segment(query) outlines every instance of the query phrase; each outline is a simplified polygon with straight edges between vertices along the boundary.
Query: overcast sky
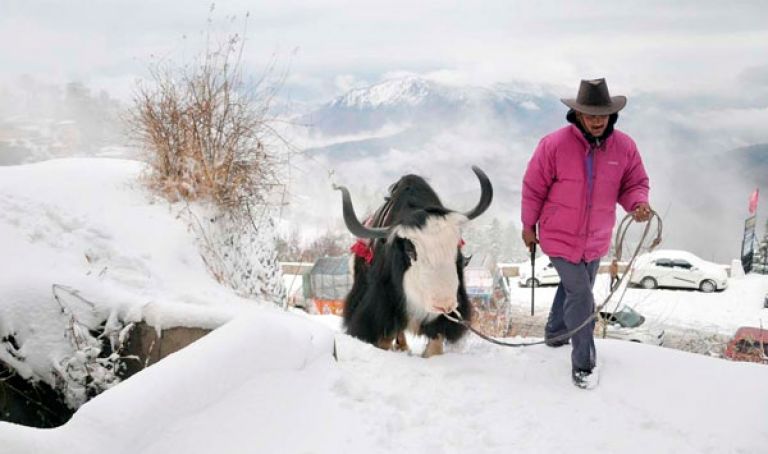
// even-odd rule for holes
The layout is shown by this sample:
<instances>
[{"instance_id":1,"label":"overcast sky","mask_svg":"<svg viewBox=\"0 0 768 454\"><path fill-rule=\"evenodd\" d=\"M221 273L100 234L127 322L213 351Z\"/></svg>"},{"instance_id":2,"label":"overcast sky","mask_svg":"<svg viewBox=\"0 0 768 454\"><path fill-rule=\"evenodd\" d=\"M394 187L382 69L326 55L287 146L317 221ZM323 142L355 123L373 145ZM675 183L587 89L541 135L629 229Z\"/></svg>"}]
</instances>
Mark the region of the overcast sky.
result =
<instances>
[{"instance_id":1,"label":"overcast sky","mask_svg":"<svg viewBox=\"0 0 768 454\"><path fill-rule=\"evenodd\" d=\"M768 8L763 1L553 1L541 2L508 0L476 2L454 1L392 1L384 2L328 0L310 2L239 0L217 2L212 16L217 28L242 32L245 13L250 13L246 33L246 61L255 73L275 54L280 65L289 68L288 95L298 99L322 99L351 87L369 84L398 71L417 72L447 81L485 85L497 82L520 81L575 86L580 78L607 76L613 91L629 93L644 91L687 94L716 93L724 97L751 89L768 94ZM2 0L0 10L0 78L6 79L25 74L57 82L78 81L123 97L137 77L143 76L151 54L182 59L196 48L195 39L205 28L211 2L198 0L145 1L82 1ZM239 17L228 25L224 17L232 15Z\"/></svg>"},{"instance_id":2,"label":"overcast sky","mask_svg":"<svg viewBox=\"0 0 768 454\"><path fill-rule=\"evenodd\" d=\"M677 217L680 225L701 225L701 215L710 220L698 243L710 244L722 235L740 241L743 206L754 184L725 174L718 159L701 159L700 151L721 151L768 141L768 3L764 1L684 0L538 1L494 0L478 2L456 1L400 1L324 0L311 2L247 0L218 1L213 9L209 0L66 0L0 0L0 88L24 75L56 85L76 81L127 101L137 79L145 76L154 56L184 64L201 52L205 29L211 28L214 38L241 32L245 37L244 61L248 76L258 77L272 60L289 75L279 95L294 101L324 102L353 88L370 85L397 74L414 73L446 83L486 86L499 82L523 83L528 91L538 84L563 97L574 97L580 78L607 77L611 93L628 95L631 105L621 123L639 143L654 180L654 200ZM682 179L677 167L692 173ZM724 214L723 207L731 207L735 214ZM694 215L688 216L679 206L686 206ZM705 208L695 204L707 199Z\"/></svg>"}]
</instances>

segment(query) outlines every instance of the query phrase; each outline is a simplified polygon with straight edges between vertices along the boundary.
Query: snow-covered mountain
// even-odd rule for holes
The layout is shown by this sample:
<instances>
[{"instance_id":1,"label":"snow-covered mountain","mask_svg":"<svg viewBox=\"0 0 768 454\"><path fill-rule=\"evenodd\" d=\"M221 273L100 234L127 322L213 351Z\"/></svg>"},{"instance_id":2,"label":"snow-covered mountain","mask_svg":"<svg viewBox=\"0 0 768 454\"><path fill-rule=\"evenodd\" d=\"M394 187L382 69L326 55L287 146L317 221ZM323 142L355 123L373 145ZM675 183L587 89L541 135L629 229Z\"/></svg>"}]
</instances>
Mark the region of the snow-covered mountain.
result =
<instances>
[{"instance_id":1,"label":"snow-covered mountain","mask_svg":"<svg viewBox=\"0 0 768 454\"><path fill-rule=\"evenodd\" d=\"M317 133L328 135L352 134L380 129L388 124L407 125L414 128L431 128L442 129L481 115L487 119L501 124L509 122L523 124L531 120L535 123L555 111L558 103L556 97L528 93L517 90L511 85L500 85L489 88L469 86L451 86L416 76L408 76L403 78L391 79L368 87L355 89L330 101L304 117L303 121Z\"/></svg>"},{"instance_id":2,"label":"snow-covered mountain","mask_svg":"<svg viewBox=\"0 0 768 454\"><path fill-rule=\"evenodd\" d=\"M539 88L525 90L511 84L486 87L448 85L417 76L408 76L353 90L322 105L302 117L300 123L309 125L305 142L300 144L308 161L298 164L304 171L294 192L314 195L312 201L303 205L299 200L296 208L304 218L315 213L320 224L328 216L329 208L338 206L337 194L330 191L318 192L317 187L330 188L325 176L332 170L338 183L348 185L355 194L373 191L379 199L366 200L370 207L383 197L382 191L404 173L417 173L429 178L448 206L464 210L476 202L478 185L469 168L476 164L488 173L495 186L497 196L488 215L480 222L490 222L493 217L503 216L512 221L519 196L519 182L526 163L540 135L560 124L564 114L557 96Z\"/></svg>"},{"instance_id":3,"label":"snow-covered mountain","mask_svg":"<svg viewBox=\"0 0 768 454\"><path fill-rule=\"evenodd\" d=\"M335 99L329 103L331 107L341 106L358 109L397 105L402 106L416 106L422 104L429 98L435 96L440 89L435 83L411 75L411 77L391 80L365 88L354 89L342 96ZM449 97L452 93L446 93Z\"/></svg>"}]
</instances>

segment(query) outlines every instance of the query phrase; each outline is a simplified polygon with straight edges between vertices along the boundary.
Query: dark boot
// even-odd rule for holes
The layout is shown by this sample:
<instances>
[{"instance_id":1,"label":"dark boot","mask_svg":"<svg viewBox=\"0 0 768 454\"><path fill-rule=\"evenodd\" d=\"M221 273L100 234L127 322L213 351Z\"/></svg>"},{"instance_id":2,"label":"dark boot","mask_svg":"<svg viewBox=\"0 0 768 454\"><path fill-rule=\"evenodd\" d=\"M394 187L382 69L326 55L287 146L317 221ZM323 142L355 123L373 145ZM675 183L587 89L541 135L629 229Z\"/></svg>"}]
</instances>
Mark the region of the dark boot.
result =
<instances>
[{"instance_id":1,"label":"dark boot","mask_svg":"<svg viewBox=\"0 0 768 454\"><path fill-rule=\"evenodd\" d=\"M558 337L566 333L560 333L552 335L545 333L545 345L555 348L560 347L566 345L570 343L570 339L567 337L562 339L554 340L549 340Z\"/></svg>"},{"instance_id":2,"label":"dark boot","mask_svg":"<svg viewBox=\"0 0 768 454\"><path fill-rule=\"evenodd\" d=\"M598 369L594 368L591 370L585 370L574 368L572 371L572 380L575 386L581 389L593 389L597 386L599 379Z\"/></svg>"}]
</instances>

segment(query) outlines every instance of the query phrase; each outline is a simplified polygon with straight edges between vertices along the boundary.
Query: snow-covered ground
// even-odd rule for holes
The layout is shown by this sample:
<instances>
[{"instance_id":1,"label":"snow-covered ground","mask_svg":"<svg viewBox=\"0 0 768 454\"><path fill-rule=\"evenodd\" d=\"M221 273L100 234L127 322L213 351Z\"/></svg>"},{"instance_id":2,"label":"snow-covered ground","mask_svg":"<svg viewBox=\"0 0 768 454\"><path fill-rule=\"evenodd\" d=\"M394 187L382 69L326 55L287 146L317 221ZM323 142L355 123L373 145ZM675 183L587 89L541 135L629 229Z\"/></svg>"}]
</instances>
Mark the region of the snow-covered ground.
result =
<instances>
[{"instance_id":1,"label":"snow-covered ground","mask_svg":"<svg viewBox=\"0 0 768 454\"><path fill-rule=\"evenodd\" d=\"M241 312L260 304L239 297L212 279L198 249L185 206L171 205L149 194L138 181L142 168L140 162L93 158L52 160L29 165L0 167L0 359L13 367L24 377L42 380L51 385L73 378L72 368L81 365L83 335L75 338L78 323L92 330L100 321L107 320L106 331L116 338L125 323L144 320L158 329L177 326L216 328ZM84 399L85 389L80 389L67 396L69 403L75 405ZM78 342L81 353L75 353Z\"/></svg>"},{"instance_id":2,"label":"snow-covered ground","mask_svg":"<svg viewBox=\"0 0 768 454\"><path fill-rule=\"evenodd\" d=\"M596 391L582 391L569 382L569 350L539 346L524 350L499 347L473 339L439 357L426 360L403 353L384 352L327 328L313 318L267 312L238 318L196 343L88 402L66 425L48 431L0 423L0 438L7 453L103 452L126 453L253 453L328 453L353 452L386 453L529 453L552 452L586 453L605 452L642 453L763 452L768 442L768 427L763 423L768 402L768 367L745 363L735 363L682 352L610 340L598 340L602 379ZM335 334L338 362L331 356Z\"/></svg>"},{"instance_id":3,"label":"snow-covered ground","mask_svg":"<svg viewBox=\"0 0 768 454\"><path fill-rule=\"evenodd\" d=\"M727 290L710 293L688 290L627 288L626 293L616 292L605 308L614 309L618 301L635 309L646 317L647 323L652 324L698 330L725 335L733 335L738 327L743 326L768 327L768 308L764 308L764 298L768 291L768 275L750 274L744 276L729 278ZM556 290L556 286L536 287L534 299L536 314L546 314L549 310ZM518 287L513 279L510 286L512 306L530 311L531 289ZM610 276L600 274L595 285L596 304L601 304L609 294Z\"/></svg>"},{"instance_id":4,"label":"snow-covered ground","mask_svg":"<svg viewBox=\"0 0 768 454\"><path fill-rule=\"evenodd\" d=\"M601 379L598 389L584 392L570 384L570 349L539 346L519 350L496 346L470 336L441 356L424 360L418 356L422 344L413 341L414 354L384 352L340 333L339 318L281 311L275 306L246 300L217 284L207 272L190 233L174 208L149 196L135 180L141 167L135 162L79 159L0 168L0 329L26 340L19 348L41 371L60 356L62 320L51 290L53 284L67 285L97 304L97 310L154 319L163 326L207 323L220 329L87 402L67 424L55 429L41 430L0 422L0 453L77 453L343 453L347 452L462 453L618 452L637 453L767 452L768 428L765 421L768 404L768 367L613 340L597 340ZM766 288L766 281L750 276L732 281L726 292L706 295L690 292L632 290L627 295L647 317L731 328L765 316L757 306ZM553 289L537 289L537 311L546 312ZM527 304L530 289L512 289L516 304Z\"/></svg>"}]
</instances>

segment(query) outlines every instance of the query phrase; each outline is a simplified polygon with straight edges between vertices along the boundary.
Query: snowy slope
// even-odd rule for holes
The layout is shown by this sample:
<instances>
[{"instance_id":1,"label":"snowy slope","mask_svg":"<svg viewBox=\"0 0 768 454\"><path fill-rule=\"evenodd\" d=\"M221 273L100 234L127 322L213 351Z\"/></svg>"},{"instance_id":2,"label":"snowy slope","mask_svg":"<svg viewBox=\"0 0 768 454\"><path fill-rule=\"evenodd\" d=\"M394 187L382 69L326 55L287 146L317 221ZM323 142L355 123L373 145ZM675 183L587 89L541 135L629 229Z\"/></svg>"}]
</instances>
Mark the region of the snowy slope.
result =
<instances>
[{"instance_id":1,"label":"snowy slope","mask_svg":"<svg viewBox=\"0 0 768 454\"><path fill-rule=\"evenodd\" d=\"M762 452L768 442L768 427L763 423L768 402L768 367L744 363L735 363L677 351L609 340L597 340L603 379L594 391L577 390L569 381L569 349L552 349L542 346L525 349L507 349L472 339L441 356L427 360L403 353L385 352L338 333L335 337L339 362L331 358L333 333L327 316L319 322L286 314L264 313L239 318L199 341L89 402L65 426L51 430L38 430L0 423L0 441L12 453L102 452L107 445L113 453L253 453L330 453L351 452L384 453L530 453L553 452L584 453L649 453Z\"/></svg>"},{"instance_id":2,"label":"snowy slope","mask_svg":"<svg viewBox=\"0 0 768 454\"><path fill-rule=\"evenodd\" d=\"M596 341L602 380L594 391L577 390L569 380L569 348L552 349L542 346L520 349L498 347L470 337L441 356L426 360L418 357L424 341L412 339L413 355L381 351L340 333L338 317L286 313L241 299L211 279L199 258L191 235L167 204L154 202L135 182L141 166L130 161L66 160L0 170L0 236L4 258L0 272L0 321L24 339L23 352L41 364L56 359L56 352L31 343L37 336L21 336L34 326L36 330L58 329L50 283L68 284L98 302L99 310L115 310L155 317L162 325L207 323L222 328L86 403L65 426L44 431L0 422L0 452L5 453L193 453L390 453L541 453L639 453L763 452L768 444L765 410L768 406L768 367L611 340ZM701 323L709 324L730 300L733 311L747 311L741 300L758 298L765 280L749 279L715 295ZM672 292L659 292L659 308ZM29 308L53 306L51 314ZM43 317L51 326L32 325ZM540 301L552 300L540 289ZM48 348L58 347L51 334ZM334 343L339 362L333 359Z\"/></svg>"},{"instance_id":3,"label":"snowy slope","mask_svg":"<svg viewBox=\"0 0 768 454\"><path fill-rule=\"evenodd\" d=\"M152 196L144 190L138 180L142 167L139 162L107 159L63 159L22 166L0 167L0 289L0 359L12 366L24 377L39 379L53 385L56 379L54 371L64 374L65 366L74 359L71 318L93 329L100 321L109 320L118 330L117 319L124 322L145 320L158 328L183 325L214 329L254 303L238 297L211 278L180 206L173 206ZM80 397L73 397L75 405Z\"/></svg>"}]
</instances>

